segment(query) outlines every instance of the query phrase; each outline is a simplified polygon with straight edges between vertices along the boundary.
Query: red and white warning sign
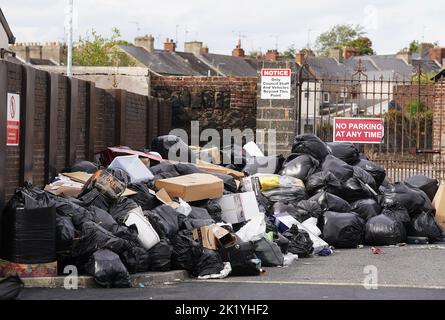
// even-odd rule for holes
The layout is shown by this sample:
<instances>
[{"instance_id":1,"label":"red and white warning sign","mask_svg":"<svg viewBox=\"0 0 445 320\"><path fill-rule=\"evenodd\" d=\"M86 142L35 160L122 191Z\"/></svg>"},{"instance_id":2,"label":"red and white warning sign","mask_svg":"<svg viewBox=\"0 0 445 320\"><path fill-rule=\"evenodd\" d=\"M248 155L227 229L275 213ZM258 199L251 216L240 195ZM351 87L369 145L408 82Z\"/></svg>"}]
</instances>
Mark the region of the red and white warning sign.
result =
<instances>
[{"instance_id":1,"label":"red and white warning sign","mask_svg":"<svg viewBox=\"0 0 445 320\"><path fill-rule=\"evenodd\" d=\"M290 99L291 95L291 69L262 69L261 74L261 99Z\"/></svg>"},{"instance_id":2,"label":"red and white warning sign","mask_svg":"<svg viewBox=\"0 0 445 320\"><path fill-rule=\"evenodd\" d=\"M363 144L378 144L383 142L384 134L384 120L381 118L345 118L335 117L334 121L333 142L365 143Z\"/></svg>"},{"instance_id":3,"label":"red and white warning sign","mask_svg":"<svg viewBox=\"0 0 445 320\"><path fill-rule=\"evenodd\" d=\"M7 146L19 146L19 139L20 117L20 96L17 94L7 93L7 130L6 134L7 142Z\"/></svg>"}]
</instances>

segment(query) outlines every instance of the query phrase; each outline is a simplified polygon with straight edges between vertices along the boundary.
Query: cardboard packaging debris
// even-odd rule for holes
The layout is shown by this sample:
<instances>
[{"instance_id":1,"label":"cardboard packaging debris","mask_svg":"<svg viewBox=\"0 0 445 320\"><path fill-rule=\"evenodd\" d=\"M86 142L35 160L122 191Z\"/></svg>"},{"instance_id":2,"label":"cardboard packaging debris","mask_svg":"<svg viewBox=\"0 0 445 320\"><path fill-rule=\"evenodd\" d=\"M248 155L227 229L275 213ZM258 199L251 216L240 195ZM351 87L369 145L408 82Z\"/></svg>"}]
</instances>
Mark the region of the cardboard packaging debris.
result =
<instances>
[{"instance_id":1,"label":"cardboard packaging debris","mask_svg":"<svg viewBox=\"0 0 445 320\"><path fill-rule=\"evenodd\" d=\"M198 158L204 161L213 163L214 164L220 164L221 162L220 151L218 147L207 148L203 148L195 146L190 146L190 149L195 153L199 155L199 157Z\"/></svg>"},{"instance_id":2,"label":"cardboard packaging debris","mask_svg":"<svg viewBox=\"0 0 445 320\"><path fill-rule=\"evenodd\" d=\"M159 162L162 162L162 157L158 153L152 152L143 152L130 149L127 147L110 147L100 153L99 154L100 161L103 166L107 167L113 161L115 157L122 155L135 155L141 158L144 158Z\"/></svg>"},{"instance_id":3,"label":"cardboard packaging debris","mask_svg":"<svg viewBox=\"0 0 445 320\"><path fill-rule=\"evenodd\" d=\"M437 223L441 225L444 229L445 227L445 181L442 181L440 184L438 191L437 191L432 203L434 208L436 209L436 213L435 218Z\"/></svg>"},{"instance_id":4,"label":"cardboard packaging debris","mask_svg":"<svg viewBox=\"0 0 445 320\"><path fill-rule=\"evenodd\" d=\"M58 179L59 180L45 186L44 191L50 192L51 193L55 195L63 195L61 194L68 196L77 197L82 191L82 189L84 185L84 183L79 182L72 180L69 178L65 176L61 175L59 175Z\"/></svg>"},{"instance_id":5,"label":"cardboard packaging debris","mask_svg":"<svg viewBox=\"0 0 445 320\"><path fill-rule=\"evenodd\" d=\"M238 223L246 221L258 216L261 215L256 198L254 192L246 192L242 193L226 195L218 201L222 211L222 217L225 222L232 223Z\"/></svg>"},{"instance_id":6,"label":"cardboard packaging debris","mask_svg":"<svg viewBox=\"0 0 445 320\"><path fill-rule=\"evenodd\" d=\"M196 162L197 167L201 170L206 172L213 173L217 173L230 175L236 179L240 179L246 176L245 175L245 174L241 172L210 163L202 160L197 159Z\"/></svg>"},{"instance_id":7,"label":"cardboard packaging debris","mask_svg":"<svg viewBox=\"0 0 445 320\"><path fill-rule=\"evenodd\" d=\"M22 278L47 277L52 277L57 276L57 262L53 262L40 264L22 264L11 262L4 260L0 260L0 277L7 277L17 275Z\"/></svg>"},{"instance_id":8,"label":"cardboard packaging debris","mask_svg":"<svg viewBox=\"0 0 445 320\"><path fill-rule=\"evenodd\" d=\"M193 236L194 240L198 240L202 243L203 247L212 250L218 250L218 244L224 247L230 247L236 243L236 237L225 229L214 224L208 226L204 226L199 229L195 229L193 232Z\"/></svg>"},{"instance_id":9,"label":"cardboard packaging debris","mask_svg":"<svg viewBox=\"0 0 445 320\"><path fill-rule=\"evenodd\" d=\"M156 188L160 189L164 188L170 197L178 197L188 202L209 199L214 199L222 197L224 188L223 180L219 179L219 178L209 174L199 173L187 175L172 178L156 180L155 184Z\"/></svg>"}]
</instances>

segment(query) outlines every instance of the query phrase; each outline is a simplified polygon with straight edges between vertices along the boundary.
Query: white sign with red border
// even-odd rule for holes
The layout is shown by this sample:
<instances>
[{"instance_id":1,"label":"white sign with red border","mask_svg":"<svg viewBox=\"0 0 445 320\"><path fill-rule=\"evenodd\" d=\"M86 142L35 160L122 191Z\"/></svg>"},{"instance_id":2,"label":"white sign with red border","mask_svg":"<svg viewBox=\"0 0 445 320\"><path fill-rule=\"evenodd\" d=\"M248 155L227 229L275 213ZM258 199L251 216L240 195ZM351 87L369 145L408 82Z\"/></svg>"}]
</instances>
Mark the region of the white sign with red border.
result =
<instances>
[{"instance_id":1,"label":"white sign with red border","mask_svg":"<svg viewBox=\"0 0 445 320\"><path fill-rule=\"evenodd\" d=\"M261 99L291 99L291 69L261 69Z\"/></svg>"},{"instance_id":2,"label":"white sign with red border","mask_svg":"<svg viewBox=\"0 0 445 320\"><path fill-rule=\"evenodd\" d=\"M20 94L7 93L7 126L6 130L7 146L19 146L19 140L20 118Z\"/></svg>"},{"instance_id":3,"label":"white sign with red border","mask_svg":"<svg viewBox=\"0 0 445 320\"><path fill-rule=\"evenodd\" d=\"M334 119L333 142L340 142L361 143L366 144L379 144L383 142L384 136L384 118L362 118L354 117L350 118L336 117Z\"/></svg>"}]
</instances>

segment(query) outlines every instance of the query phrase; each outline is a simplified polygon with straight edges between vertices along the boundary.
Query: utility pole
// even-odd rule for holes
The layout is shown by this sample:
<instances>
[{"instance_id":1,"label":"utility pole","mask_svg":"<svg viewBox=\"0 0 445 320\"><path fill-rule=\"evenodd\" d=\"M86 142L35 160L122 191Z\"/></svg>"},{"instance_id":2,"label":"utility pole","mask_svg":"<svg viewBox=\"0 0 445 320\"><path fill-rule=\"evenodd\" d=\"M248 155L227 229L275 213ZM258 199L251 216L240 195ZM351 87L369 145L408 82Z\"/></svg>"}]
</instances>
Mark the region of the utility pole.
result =
<instances>
[{"instance_id":1,"label":"utility pole","mask_svg":"<svg viewBox=\"0 0 445 320\"><path fill-rule=\"evenodd\" d=\"M68 9L68 36L67 43L68 41L67 64L67 75L68 77L72 77L72 64L73 44L73 0L69 0Z\"/></svg>"}]
</instances>

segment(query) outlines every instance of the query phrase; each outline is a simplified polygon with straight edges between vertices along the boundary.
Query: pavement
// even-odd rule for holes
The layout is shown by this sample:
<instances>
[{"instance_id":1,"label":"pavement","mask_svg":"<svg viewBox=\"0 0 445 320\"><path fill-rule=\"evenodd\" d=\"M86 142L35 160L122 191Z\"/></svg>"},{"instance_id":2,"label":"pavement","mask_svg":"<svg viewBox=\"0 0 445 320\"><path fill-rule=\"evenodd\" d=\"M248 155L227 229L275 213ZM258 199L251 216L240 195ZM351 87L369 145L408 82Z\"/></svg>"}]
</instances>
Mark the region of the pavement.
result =
<instances>
[{"instance_id":1,"label":"pavement","mask_svg":"<svg viewBox=\"0 0 445 320\"><path fill-rule=\"evenodd\" d=\"M425 245L394 247L381 247L383 254L373 254L370 247L348 250L336 250L333 255L326 257L316 257L297 260L292 266L277 268L266 268L266 274L254 277L231 277L221 280L201 280L185 279L181 281L156 281L142 288L116 289L89 288L76 290L31 288L23 290L22 299L90 299L123 300L128 299L151 300L163 299L182 300L211 300L266 299L272 300L293 299L429 299L445 299L445 273L443 267L445 263L445 243L436 245ZM373 271L373 280L377 285L377 289L366 290L363 284L368 275L369 270Z\"/></svg>"}]
</instances>

